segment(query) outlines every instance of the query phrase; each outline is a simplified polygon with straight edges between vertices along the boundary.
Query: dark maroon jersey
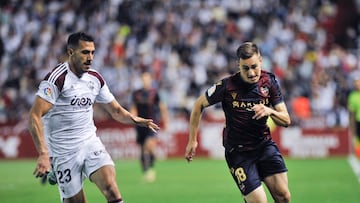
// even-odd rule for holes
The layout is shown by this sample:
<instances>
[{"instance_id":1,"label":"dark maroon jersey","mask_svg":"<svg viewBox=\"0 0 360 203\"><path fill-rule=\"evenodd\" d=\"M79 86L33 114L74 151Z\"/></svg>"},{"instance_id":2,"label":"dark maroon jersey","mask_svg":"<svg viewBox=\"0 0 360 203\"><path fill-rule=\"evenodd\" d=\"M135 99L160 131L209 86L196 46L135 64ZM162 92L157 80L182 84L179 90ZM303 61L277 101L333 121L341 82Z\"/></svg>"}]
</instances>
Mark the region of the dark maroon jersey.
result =
<instances>
[{"instance_id":1,"label":"dark maroon jersey","mask_svg":"<svg viewBox=\"0 0 360 203\"><path fill-rule=\"evenodd\" d=\"M155 89L151 89L147 90L143 88L142 89L136 90L133 94L133 100L134 104L137 108L138 116L145 118L150 118L154 120L154 122L158 123L159 122L160 110L159 108L160 98L156 90Z\"/></svg>"},{"instance_id":2,"label":"dark maroon jersey","mask_svg":"<svg viewBox=\"0 0 360 203\"><path fill-rule=\"evenodd\" d=\"M272 141L269 128L267 124L267 117L258 120L251 118L254 116L254 112L251 108L256 104L263 104L266 106L270 107L283 102L280 86L274 74L262 70L259 81L254 84L250 84L243 81L239 73L234 74L221 80L208 89L205 94L210 106L221 101L226 120L226 125L224 129L223 145L227 149L237 148L244 151L249 150L253 150L267 143Z\"/></svg>"}]
</instances>

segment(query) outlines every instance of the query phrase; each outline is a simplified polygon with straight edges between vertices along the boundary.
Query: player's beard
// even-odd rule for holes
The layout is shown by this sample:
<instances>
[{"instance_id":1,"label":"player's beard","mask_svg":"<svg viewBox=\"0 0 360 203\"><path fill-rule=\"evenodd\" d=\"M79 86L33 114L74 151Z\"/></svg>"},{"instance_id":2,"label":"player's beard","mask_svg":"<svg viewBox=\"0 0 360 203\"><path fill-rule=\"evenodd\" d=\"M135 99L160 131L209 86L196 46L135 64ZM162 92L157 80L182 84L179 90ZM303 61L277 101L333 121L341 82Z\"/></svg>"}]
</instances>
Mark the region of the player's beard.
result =
<instances>
[{"instance_id":1,"label":"player's beard","mask_svg":"<svg viewBox=\"0 0 360 203\"><path fill-rule=\"evenodd\" d=\"M74 59L73 63L74 73L79 77L80 77L84 74L82 73L88 72L88 71L90 68L91 62L83 62L76 59Z\"/></svg>"}]
</instances>

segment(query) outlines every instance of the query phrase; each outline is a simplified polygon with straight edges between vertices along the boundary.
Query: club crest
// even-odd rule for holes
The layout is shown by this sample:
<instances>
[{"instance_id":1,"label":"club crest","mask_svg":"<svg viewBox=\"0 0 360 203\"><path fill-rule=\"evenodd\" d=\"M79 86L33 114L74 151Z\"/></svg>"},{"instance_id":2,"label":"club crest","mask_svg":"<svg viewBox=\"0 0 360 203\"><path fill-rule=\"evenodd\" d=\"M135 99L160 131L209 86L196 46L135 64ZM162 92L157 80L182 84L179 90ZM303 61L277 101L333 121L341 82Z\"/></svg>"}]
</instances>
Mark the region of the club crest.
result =
<instances>
[{"instance_id":1,"label":"club crest","mask_svg":"<svg viewBox=\"0 0 360 203\"><path fill-rule=\"evenodd\" d=\"M89 88L89 89L94 90L94 82L90 81L89 81L87 85Z\"/></svg>"},{"instance_id":2,"label":"club crest","mask_svg":"<svg viewBox=\"0 0 360 203\"><path fill-rule=\"evenodd\" d=\"M265 96L268 96L269 94L269 88L265 86L261 87L260 88L260 93Z\"/></svg>"}]
</instances>

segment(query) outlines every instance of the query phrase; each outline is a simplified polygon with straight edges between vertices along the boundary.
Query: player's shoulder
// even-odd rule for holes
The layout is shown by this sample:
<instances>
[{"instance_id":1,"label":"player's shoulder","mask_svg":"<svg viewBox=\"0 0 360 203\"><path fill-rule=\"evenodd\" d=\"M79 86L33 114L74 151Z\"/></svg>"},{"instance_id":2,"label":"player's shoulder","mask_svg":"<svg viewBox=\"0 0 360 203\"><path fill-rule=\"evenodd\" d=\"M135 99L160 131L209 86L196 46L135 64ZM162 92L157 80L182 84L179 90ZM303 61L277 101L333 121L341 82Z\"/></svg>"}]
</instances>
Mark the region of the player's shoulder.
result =
<instances>
[{"instance_id":1,"label":"player's shoulder","mask_svg":"<svg viewBox=\"0 0 360 203\"><path fill-rule=\"evenodd\" d=\"M277 82L277 79L275 74L271 72L263 70L261 72L260 80L267 81L271 83Z\"/></svg>"},{"instance_id":2,"label":"player's shoulder","mask_svg":"<svg viewBox=\"0 0 360 203\"><path fill-rule=\"evenodd\" d=\"M261 76L266 76L271 78L275 78L275 74L271 72L265 70L261 70Z\"/></svg>"},{"instance_id":3,"label":"player's shoulder","mask_svg":"<svg viewBox=\"0 0 360 203\"><path fill-rule=\"evenodd\" d=\"M44 80L49 82L52 83L56 83L59 79L63 79L64 77L64 75L66 75L68 71L68 63L65 62L57 64L45 77Z\"/></svg>"},{"instance_id":4,"label":"player's shoulder","mask_svg":"<svg viewBox=\"0 0 360 203\"><path fill-rule=\"evenodd\" d=\"M219 84L227 86L226 85L226 84L232 81L236 81L238 78L240 73L238 72L236 73L230 74L225 76L220 80L216 83Z\"/></svg>"},{"instance_id":5,"label":"player's shoulder","mask_svg":"<svg viewBox=\"0 0 360 203\"><path fill-rule=\"evenodd\" d=\"M103 76L102 76L100 72L94 69L89 69L87 73L91 76L92 76L97 80L100 82L101 86L101 87L105 84L105 80Z\"/></svg>"},{"instance_id":6,"label":"player's shoulder","mask_svg":"<svg viewBox=\"0 0 360 203\"><path fill-rule=\"evenodd\" d=\"M225 90L230 87L230 90L232 86L232 84L231 86L232 81L236 80L236 77L239 77L238 73L234 73L236 74L233 74L225 76L214 83L209 89L210 92L214 92L216 90L221 90L221 89ZM230 86L229 85L230 83Z\"/></svg>"},{"instance_id":7,"label":"player's shoulder","mask_svg":"<svg viewBox=\"0 0 360 203\"><path fill-rule=\"evenodd\" d=\"M224 86L230 91L232 91L238 89L244 85L244 83L242 79L241 80L240 72L236 72L224 78L223 81Z\"/></svg>"},{"instance_id":8,"label":"player's shoulder","mask_svg":"<svg viewBox=\"0 0 360 203\"><path fill-rule=\"evenodd\" d=\"M69 69L68 63L67 62L63 62L56 65L45 77L43 81L44 82L57 86L58 90L62 90L63 87L65 82L65 79Z\"/></svg>"}]
</instances>

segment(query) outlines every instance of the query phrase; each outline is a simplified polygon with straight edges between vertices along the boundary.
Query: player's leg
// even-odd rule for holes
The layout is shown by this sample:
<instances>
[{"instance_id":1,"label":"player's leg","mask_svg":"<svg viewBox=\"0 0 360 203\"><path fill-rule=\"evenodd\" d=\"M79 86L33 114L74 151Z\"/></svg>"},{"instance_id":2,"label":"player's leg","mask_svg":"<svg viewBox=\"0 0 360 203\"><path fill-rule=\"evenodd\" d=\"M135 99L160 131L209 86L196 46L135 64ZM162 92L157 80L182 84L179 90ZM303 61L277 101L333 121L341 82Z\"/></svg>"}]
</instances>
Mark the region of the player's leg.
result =
<instances>
[{"instance_id":1,"label":"player's leg","mask_svg":"<svg viewBox=\"0 0 360 203\"><path fill-rule=\"evenodd\" d=\"M140 162L142 171L145 172L149 167L149 157L145 150L145 146L143 142L141 145L140 143Z\"/></svg>"},{"instance_id":2,"label":"player's leg","mask_svg":"<svg viewBox=\"0 0 360 203\"><path fill-rule=\"evenodd\" d=\"M86 200L85 194L82 188L77 194L69 198L63 198L63 203L84 203L88 202Z\"/></svg>"},{"instance_id":3,"label":"player's leg","mask_svg":"<svg viewBox=\"0 0 360 203\"><path fill-rule=\"evenodd\" d=\"M245 203L267 203L266 194L263 187L262 188L261 179L258 173L256 164L256 158L257 158L255 153L247 152L246 153L234 150L230 150L225 153L225 157L230 170L232 176L239 189L244 197Z\"/></svg>"},{"instance_id":4,"label":"player's leg","mask_svg":"<svg viewBox=\"0 0 360 203\"><path fill-rule=\"evenodd\" d=\"M245 202L248 203L267 203L267 199L266 194L263 187L261 186L260 186L248 194L244 196Z\"/></svg>"},{"instance_id":5,"label":"player's leg","mask_svg":"<svg viewBox=\"0 0 360 203\"><path fill-rule=\"evenodd\" d=\"M155 181L156 177L156 173L154 169L155 156L155 152L157 144L157 140L155 136L148 136L146 140L145 141L143 148L143 162L144 166L145 180L149 182L151 182Z\"/></svg>"},{"instance_id":6,"label":"player's leg","mask_svg":"<svg viewBox=\"0 0 360 203\"><path fill-rule=\"evenodd\" d=\"M284 173L280 173L269 176L264 179L264 181L270 192L275 202L276 203L286 203L290 202L290 192L288 186L288 181L287 172L282 172Z\"/></svg>"},{"instance_id":7,"label":"player's leg","mask_svg":"<svg viewBox=\"0 0 360 203\"><path fill-rule=\"evenodd\" d=\"M107 200L109 202L114 203L118 203L122 202L122 198L116 182L116 173L113 160L105 148L101 141L99 137L95 137L94 139L90 141L87 145L82 148L86 151L85 159L82 173L83 172L92 182L96 184L99 189Z\"/></svg>"},{"instance_id":8,"label":"player's leg","mask_svg":"<svg viewBox=\"0 0 360 203\"><path fill-rule=\"evenodd\" d=\"M154 136L150 136L146 139L145 143L144 148L145 153L148 154L148 159L149 168L153 168L154 167L155 157L156 159L155 153L156 155L157 138Z\"/></svg>"},{"instance_id":9,"label":"player's leg","mask_svg":"<svg viewBox=\"0 0 360 203\"><path fill-rule=\"evenodd\" d=\"M137 127L136 129L137 133L136 141L140 148L140 156L139 158L141 166L142 171L145 172L147 170L148 166L148 161L147 157L145 153L145 147L146 133L145 129L141 127Z\"/></svg>"},{"instance_id":10,"label":"player's leg","mask_svg":"<svg viewBox=\"0 0 360 203\"><path fill-rule=\"evenodd\" d=\"M287 168L286 167L285 162L279 151L278 147L273 143L272 145L268 145L264 150L262 155L261 160L258 164L259 173L270 192L275 202L276 203L285 203L290 202L290 192L288 186Z\"/></svg>"},{"instance_id":11,"label":"player's leg","mask_svg":"<svg viewBox=\"0 0 360 203\"><path fill-rule=\"evenodd\" d=\"M82 165L83 156L79 153L73 153L75 154L70 154L66 156L60 157L55 157L51 159L52 169L56 175L60 197L61 200L65 203L86 203L86 198L82 187L84 179L86 178L82 172L83 164Z\"/></svg>"},{"instance_id":12,"label":"player's leg","mask_svg":"<svg viewBox=\"0 0 360 203\"><path fill-rule=\"evenodd\" d=\"M105 197L106 198L108 202L117 203L118 203L122 202L122 198L116 182L116 176L115 169L113 165L105 165L100 168L91 174L90 179L93 183L94 182Z\"/></svg>"}]
</instances>

